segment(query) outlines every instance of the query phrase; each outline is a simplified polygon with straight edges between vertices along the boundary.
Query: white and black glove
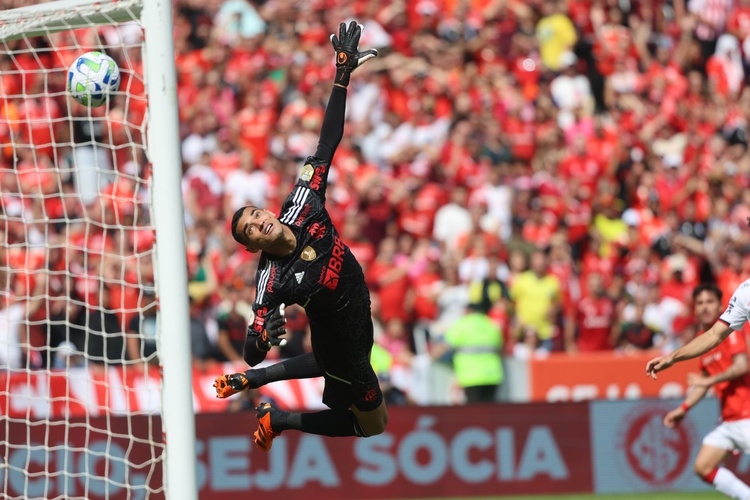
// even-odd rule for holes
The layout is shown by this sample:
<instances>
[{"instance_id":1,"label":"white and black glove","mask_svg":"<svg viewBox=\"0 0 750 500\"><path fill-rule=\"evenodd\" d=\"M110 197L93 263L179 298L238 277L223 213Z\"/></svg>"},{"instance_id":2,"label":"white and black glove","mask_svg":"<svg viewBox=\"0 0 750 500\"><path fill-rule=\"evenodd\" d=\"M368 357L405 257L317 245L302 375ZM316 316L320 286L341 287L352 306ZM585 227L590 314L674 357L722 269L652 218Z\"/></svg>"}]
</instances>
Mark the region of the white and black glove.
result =
<instances>
[{"instance_id":1,"label":"white and black glove","mask_svg":"<svg viewBox=\"0 0 750 500\"><path fill-rule=\"evenodd\" d=\"M351 73L362 64L368 60L377 56L378 52L374 49L359 52L358 46L363 28L363 26L352 20L347 29L346 23L340 23L338 38L334 33L330 37L331 42L336 53L336 77L334 83L346 87L349 83Z\"/></svg>"},{"instance_id":2,"label":"white and black glove","mask_svg":"<svg viewBox=\"0 0 750 500\"><path fill-rule=\"evenodd\" d=\"M286 327L285 308L285 304L282 303L278 308L274 308L264 316L264 328L262 332L258 337L256 341L257 348L262 351L267 351L274 346L283 346L287 344L287 339L279 338L287 333ZM248 327L249 332L252 332L251 327Z\"/></svg>"}]
</instances>

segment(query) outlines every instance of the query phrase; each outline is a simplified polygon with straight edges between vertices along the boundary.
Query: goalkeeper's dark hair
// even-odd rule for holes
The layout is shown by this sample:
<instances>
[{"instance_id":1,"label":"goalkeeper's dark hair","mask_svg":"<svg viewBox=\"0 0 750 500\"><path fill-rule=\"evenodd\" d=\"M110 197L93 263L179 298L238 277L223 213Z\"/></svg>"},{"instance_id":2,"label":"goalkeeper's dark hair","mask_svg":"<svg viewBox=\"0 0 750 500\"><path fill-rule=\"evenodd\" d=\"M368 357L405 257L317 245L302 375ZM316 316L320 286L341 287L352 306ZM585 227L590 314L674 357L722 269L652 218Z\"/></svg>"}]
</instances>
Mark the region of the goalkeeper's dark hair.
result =
<instances>
[{"instance_id":1,"label":"goalkeeper's dark hair","mask_svg":"<svg viewBox=\"0 0 750 500\"><path fill-rule=\"evenodd\" d=\"M720 288L716 284L712 283L701 283L695 287L693 291L692 296L694 302L700 294L704 292L708 292L714 294L720 303L722 299L722 292Z\"/></svg>"},{"instance_id":2,"label":"goalkeeper's dark hair","mask_svg":"<svg viewBox=\"0 0 750 500\"><path fill-rule=\"evenodd\" d=\"M244 240L244 234L237 233L237 226L241 217L246 209L256 207L250 206L245 206L238 209L233 215L231 222L231 232L234 239L239 243L245 245L246 243Z\"/></svg>"}]
</instances>

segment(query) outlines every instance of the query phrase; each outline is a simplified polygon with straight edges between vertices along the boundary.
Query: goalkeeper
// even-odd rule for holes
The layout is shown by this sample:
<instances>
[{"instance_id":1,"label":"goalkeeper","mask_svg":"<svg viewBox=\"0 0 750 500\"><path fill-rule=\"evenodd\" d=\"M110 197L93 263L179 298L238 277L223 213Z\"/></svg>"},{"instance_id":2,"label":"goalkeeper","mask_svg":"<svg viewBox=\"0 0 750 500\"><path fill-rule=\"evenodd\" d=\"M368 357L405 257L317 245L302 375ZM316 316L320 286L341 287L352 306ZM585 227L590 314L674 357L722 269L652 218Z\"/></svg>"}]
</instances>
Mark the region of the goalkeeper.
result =
<instances>
[{"instance_id":1,"label":"goalkeeper","mask_svg":"<svg viewBox=\"0 0 750 500\"><path fill-rule=\"evenodd\" d=\"M336 149L343 136L347 90L351 74L358 66L377 55L376 50L358 51L362 26L353 21L348 25L341 23L338 36L330 35L336 55L336 76L325 113L317 151L306 159L294 188L283 204L279 218L267 210L251 206L241 208L233 215L231 227L233 238L251 252L261 252L256 279L257 292L253 308L255 318L249 327L244 349L244 359L252 367L262 361L271 347L285 344L284 304L298 303L305 308L310 323L312 352L267 367L219 377L214 384L218 397L225 398L235 393L276 381L324 376L323 403L331 409L313 413L293 413L281 411L264 402L257 409L259 426L254 435L256 445L264 452L270 449L274 438L284 431L293 430L328 436L370 436L384 432L387 421L387 412L377 377L370 364L373 335L369 294L361 267L349 249L340 238L325 207L328 172Z\"/></svg>"}]
</instances>

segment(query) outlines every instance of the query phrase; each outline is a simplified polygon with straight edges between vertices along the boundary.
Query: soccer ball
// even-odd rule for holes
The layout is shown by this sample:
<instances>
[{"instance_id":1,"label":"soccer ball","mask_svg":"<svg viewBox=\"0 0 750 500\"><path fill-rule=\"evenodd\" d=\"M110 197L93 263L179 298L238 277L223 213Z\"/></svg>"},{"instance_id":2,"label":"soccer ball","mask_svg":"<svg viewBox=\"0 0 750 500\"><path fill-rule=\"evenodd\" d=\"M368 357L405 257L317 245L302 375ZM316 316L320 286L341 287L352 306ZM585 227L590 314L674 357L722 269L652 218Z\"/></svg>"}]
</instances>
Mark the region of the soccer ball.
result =
<instances>
[{"instance_id":1,"label":"soccer ball","mask_svg":"<svg viewBox=\"0 0 750 500\"><path fill-rule=\"evenodd\" d=\"M74 100L83 105L91 107L98 107L105 103L110 95L118 90L120 83L120 72L116 63L112 58L101 52L93 51L84 54L78 57L69 68L67 82L67 89Z\"/></svg>"}]
</instances>

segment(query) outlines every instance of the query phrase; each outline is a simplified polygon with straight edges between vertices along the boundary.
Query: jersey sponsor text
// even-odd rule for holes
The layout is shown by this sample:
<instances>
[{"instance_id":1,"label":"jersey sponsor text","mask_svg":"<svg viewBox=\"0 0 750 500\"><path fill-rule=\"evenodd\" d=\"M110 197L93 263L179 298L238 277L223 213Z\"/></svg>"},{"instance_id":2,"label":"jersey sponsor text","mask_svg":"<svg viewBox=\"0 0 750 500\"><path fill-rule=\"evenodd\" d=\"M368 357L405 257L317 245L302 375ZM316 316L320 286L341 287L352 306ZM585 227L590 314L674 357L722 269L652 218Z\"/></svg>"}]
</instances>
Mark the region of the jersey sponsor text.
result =
<instances>
[{"instance_id":1,"label":"jersey sponsor text","mask_svg":"<svg viewBox=\"0 0 750 500\"><path fill-rule=\"evenodd\" d=\"M324 268L325 272L322 284L331 290L335 290L338 286L339 278L343 263L343 258L345 254L345 248L341 239L337 235L334 239L334 246L332 250L332 256L329 261L327 268Z\"/></svg>"}]
</instances>

